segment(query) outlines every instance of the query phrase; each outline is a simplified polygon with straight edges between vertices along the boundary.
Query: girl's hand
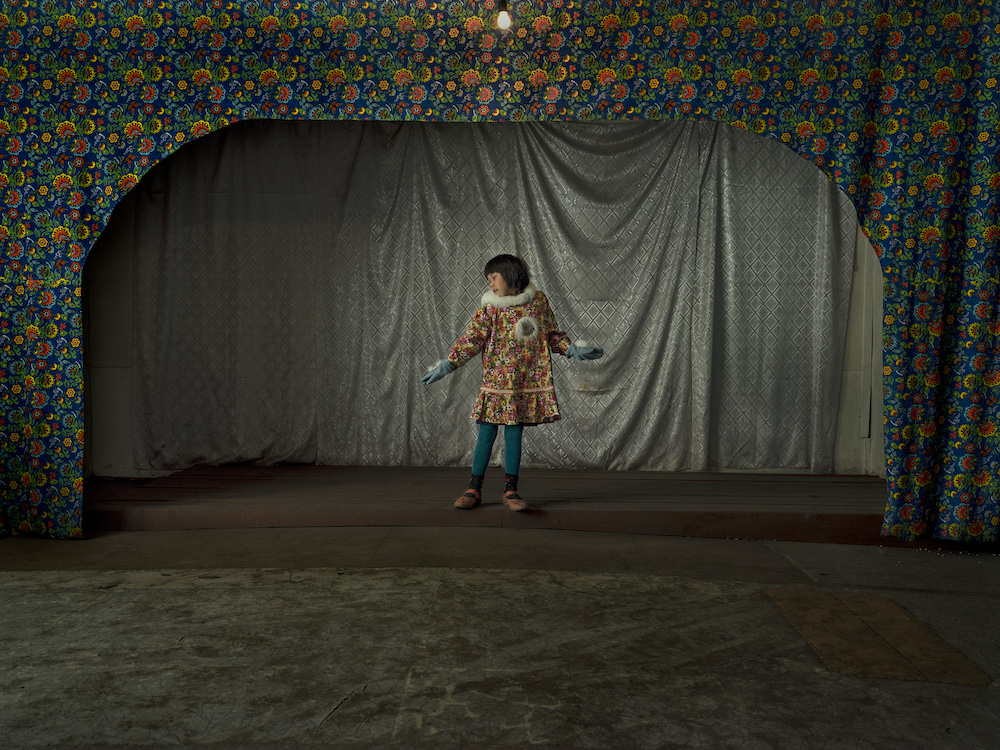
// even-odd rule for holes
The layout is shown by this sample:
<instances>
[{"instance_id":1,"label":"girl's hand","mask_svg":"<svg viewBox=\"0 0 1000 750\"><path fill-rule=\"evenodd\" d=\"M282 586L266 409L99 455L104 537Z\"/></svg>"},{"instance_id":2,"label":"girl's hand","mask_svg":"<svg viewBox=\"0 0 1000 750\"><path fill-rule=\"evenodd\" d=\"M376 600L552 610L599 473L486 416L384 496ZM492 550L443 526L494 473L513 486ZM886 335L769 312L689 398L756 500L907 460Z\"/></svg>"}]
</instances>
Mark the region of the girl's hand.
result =
<instances>
[{"instance_id":1,"label":"girl's hand","mask_svg":"<svg viewBox=\"0 0 1000 750\"><path fill-rule=\"evenodd\" d=\"M426 385L433 383L443 378L455 370L456 366L451 363L447 360L443 360L430 367L427 373L421 377L420 382Z\"/></svg>"},{"instance_id":2,"label":"girl's hand","mask_svg":"<svg viewBox=\"0 0 1000 750\"><path fill-rule=\"evenodd\" d=\"M565 355L580 361L597 359L603 356L604 350L599 347L592 347L582 344L572 343Z\"/></svg>"}]
</instances>

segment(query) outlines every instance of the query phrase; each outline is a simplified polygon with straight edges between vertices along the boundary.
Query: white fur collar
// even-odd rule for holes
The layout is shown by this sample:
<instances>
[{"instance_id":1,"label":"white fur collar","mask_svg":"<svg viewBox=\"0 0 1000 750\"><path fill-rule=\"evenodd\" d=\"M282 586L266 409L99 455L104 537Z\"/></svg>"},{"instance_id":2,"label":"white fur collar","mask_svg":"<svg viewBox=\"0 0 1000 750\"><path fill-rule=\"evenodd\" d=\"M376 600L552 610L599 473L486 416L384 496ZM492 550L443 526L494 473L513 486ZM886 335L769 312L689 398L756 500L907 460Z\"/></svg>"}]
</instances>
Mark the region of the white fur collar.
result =
<instances>
[{"instance_id":1,"label":"white fur collar","mask_svg":"<svg viewBox=\"0 0 1000 750\"><path fill-rule=\"evenodd\" d=\"M492 306L500 308L504 308L526 304L535 298L538 291L532 283L529 283L525 290L521 293L516 295L500 297L491 290L483 294L481 302L483 306Z\"/></svg>"}]
</instances>

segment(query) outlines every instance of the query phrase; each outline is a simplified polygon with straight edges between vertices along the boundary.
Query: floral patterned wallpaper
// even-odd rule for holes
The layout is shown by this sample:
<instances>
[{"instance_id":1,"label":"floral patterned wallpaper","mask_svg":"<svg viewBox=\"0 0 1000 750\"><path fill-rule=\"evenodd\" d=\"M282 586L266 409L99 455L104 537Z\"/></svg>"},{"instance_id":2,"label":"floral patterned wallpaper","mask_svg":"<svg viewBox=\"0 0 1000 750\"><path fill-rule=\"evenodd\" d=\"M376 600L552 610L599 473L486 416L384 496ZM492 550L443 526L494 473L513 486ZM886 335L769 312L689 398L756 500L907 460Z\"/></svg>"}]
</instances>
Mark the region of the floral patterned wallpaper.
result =
<instances>
[{"instance_id":1,"label":"floral patterned wallpaper","mask_svg":"<svg viewBox=\"0 0 1000 750\"><path fill-rule=\"evenodd\" d=\"M238 120L272 118L485 121L711 118L778 140L817 165L850 196L881 260L885 282L884 357L887 508L882 534L905 539L999 540L997 391L1000 386L998 271L1000 11L992 0L616 0L511 0L512 28L496 28L496 0L273 1L221 0L3 0L0 6L0 140L3 144L0 291L0 531L56 537L81 536L83 459L81 266L117 201L156 163L184 143Z\"/></svg>"}]
</instances>

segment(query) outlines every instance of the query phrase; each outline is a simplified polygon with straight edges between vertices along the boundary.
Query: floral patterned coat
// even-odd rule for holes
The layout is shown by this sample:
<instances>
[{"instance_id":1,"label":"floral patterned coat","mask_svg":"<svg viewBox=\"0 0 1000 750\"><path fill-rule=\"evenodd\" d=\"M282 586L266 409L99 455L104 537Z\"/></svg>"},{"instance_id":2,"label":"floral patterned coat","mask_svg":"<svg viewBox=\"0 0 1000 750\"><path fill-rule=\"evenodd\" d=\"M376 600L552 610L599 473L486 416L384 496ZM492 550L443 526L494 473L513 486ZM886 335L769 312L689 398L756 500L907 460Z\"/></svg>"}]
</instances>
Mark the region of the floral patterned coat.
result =
<instances>
[{"instance_id":1,"label":"floral patterned coat","mask_svg":"<svg viewBox=\"0 0 1000 750\"><path fill-rule=\"evenodd\" d=\"M490 291L483 295L482 304L467 329L454 346L446 359L458 368L481 352L483 361L482 381L472 416L477 421L504 425L549 423L560 419L553 381L551 359L553 351L565 356L571 342L568 336L558 329L556 320L545 295L529 283L525 291L517 295L501 297Z\"/></svg>"}]
</instances>

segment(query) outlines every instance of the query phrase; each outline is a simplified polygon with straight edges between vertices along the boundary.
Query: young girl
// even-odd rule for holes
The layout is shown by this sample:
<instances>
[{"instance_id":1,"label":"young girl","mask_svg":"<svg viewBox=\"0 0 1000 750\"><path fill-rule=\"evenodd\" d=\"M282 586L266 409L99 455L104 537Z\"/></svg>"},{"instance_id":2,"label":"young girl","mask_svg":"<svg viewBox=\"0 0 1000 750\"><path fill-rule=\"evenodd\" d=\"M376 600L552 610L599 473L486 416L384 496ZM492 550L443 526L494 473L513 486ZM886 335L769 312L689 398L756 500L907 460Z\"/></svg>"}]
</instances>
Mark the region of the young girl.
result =
<instances>
[{"instance_id":1,"label":"young girl","mask_svg":"<svg viewBox=\"0 0 1000 750\"><path fill-rule=\"evenodd\" d=\"M531 284L528 270L521 258L503 254L490 259L483 271L491 289L482 296L482 305L446 359L431 367L420 381L425 384L436 382L482 352L483 364L482 382L472 416L480 425L469 488L454 504L456 508L471 509L481 504L481 488L499 426L504 424L506 477L503 502L511 511L524 511L528 507L517 491L523 426L552 422L560 419L552 377L551 352L579 360L596 359L603 355L603 349L570 342L568 335L559 330L546 296Z\"/></svg>"}]
</instances>

